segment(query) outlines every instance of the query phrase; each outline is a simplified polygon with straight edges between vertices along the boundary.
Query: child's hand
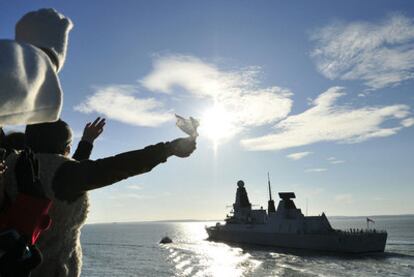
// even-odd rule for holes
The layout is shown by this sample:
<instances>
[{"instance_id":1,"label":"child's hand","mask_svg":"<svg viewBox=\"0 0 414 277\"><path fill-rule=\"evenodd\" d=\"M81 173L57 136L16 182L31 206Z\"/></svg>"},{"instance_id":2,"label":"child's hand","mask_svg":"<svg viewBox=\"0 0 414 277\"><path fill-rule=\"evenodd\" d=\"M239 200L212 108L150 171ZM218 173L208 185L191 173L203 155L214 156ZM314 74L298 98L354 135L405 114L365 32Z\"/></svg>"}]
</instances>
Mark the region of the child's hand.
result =
<instances>
[{"instance_id":1,"label":"child's hand","mask_svg":"<svg viewBox=\"0 0 414 277\"><path fill-rule=\"evenodd\" d=\"M196 149L196 143L195 139L191 138L182 138L176 139L173 141L169 143L169 147L168 148L169 154L174 155L178 157L184 158L190 156L192 152Z\"/></svg>"},{"instance_id":2,"label":"child's hand","mask_svg":"<svg viewBox=\"0 0 414 277\"><path fill-rule=\"evenodd\" d=\"M105 118L102 118L102 120L99 116L93 123L90 122L85 125L87 126L85 126L82 138L83 141L86 141L92 144L93 144L94 140L103 132L103 129L105 125Z\"/></svg>"}]
</instances>

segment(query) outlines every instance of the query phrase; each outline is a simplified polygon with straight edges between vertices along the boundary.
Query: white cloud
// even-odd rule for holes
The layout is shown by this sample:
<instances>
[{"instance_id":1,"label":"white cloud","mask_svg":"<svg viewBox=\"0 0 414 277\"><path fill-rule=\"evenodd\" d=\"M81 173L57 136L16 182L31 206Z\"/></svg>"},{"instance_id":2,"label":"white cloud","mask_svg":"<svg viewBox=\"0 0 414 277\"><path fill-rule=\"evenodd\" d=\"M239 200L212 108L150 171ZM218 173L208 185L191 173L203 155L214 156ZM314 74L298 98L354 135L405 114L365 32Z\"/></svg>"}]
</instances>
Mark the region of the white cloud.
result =
<instances>
[{"instance_id":1,"label":"white cloud","mask_svg":"<svg viewBox=\"0 0 414 277\"><path fill-rule=\"evenodd\" d=\"M404 127L410 127L414 125L414 118L411 117L411 118L404 119L401 123Z\"/></svg>"},{"instance_id":2,"label":"white cloud","mask_svg":"<svg viewBox=\"0 0 414 277\"><path fill-rule=\"evenodd\" d=\"M140 185L136 184L132 185L127 186L128 189L135 190L140 190L144 188Z\"/></svg>"},{"instance_id":3,"label":"white cloud","mask_svg":"<svg viewBox=\"0 0 414 277\"><path fill-rule=\"evenodd\" d=\"M309 173L324 172L328 170L325 168L308 168L310 169L306 169L305 172Z\"/></svg>"},{"instance_id":4,"label":"white cloud","mask_svg":"<svg viewBox=\"0 0 414 277\"><path fill-rule=\"evenodd\" d=\"M290 111L292 104L290 97L292 94L289 90L274 86L264 88L259 86L259 77L260 71L258 67L250 67L234 71L221 69L214 65L192 56L170 55L171 56L158 57L154 62L152 71L140 81L143 86L149 90L167 94L172 94L175 88L180 87L187 93L198 98L209 100L211 105L215 106L217 110L224 110L228 118L225 118L226 124L226 131L234 135L248 127L260 126L266 124L273 123L287 116ZM200 128L207 125L202 122Z\"/></svg>"},{"instance_id":5,"label":"white cloud","mask_svg":"<svg viewBox=\"0 0 414 277\"><path fill-rule=\"evenodd\" d=\"M338 164L345 163L345 161L343 160L339 160L335 157L331 157L327 158L327 161L329 161L329 163L334 164Z\"/></svg>"},{"instance_id":6,"label":"white cloud","mask_svg":"<svg viewBox=\"0 0 414 277\"><path fill-rule=\"evenodd\" d=\"M289 116L275 125L276 132L268 135L241 140L241 144L248 150L277 150L306 145L324 141L332 141L344 143L357 143L365 141L372 138L383 137L393 135L405 127L402 122L398 123L394 121L405 120L410 114L408 105L374 106L367 106L360 108L353 108L348 105L336 105L337 100L346 94L341 87L332 87L325 92L319 95L313 102L313 106L302 113ZM389 127L382 126L385 122L389 123Z\"/></svg>"},{"instance_id":7,"label":"white cloud","mask_svg":"<svg viewBox=\"0 0 414 277\"><path fill-rule=\"evenodd\" d=\"M312 154L312 152L299 152L295 153L292 153L287 155L286 157L293 160L299 160L309 155L310 154Z\"/></svg>"},{"instance_id":8,"label":"white cloud","mask_svg":"<svg viewBox=\"0 0 414 277\"><path fill-rule=\"evenodd\" d=\"M172 112L163 107L172 100L189 101L193 105L195 99L203 100L205 104L205 110L193 115L201 119L200 134L204 135L225 136L225 139L230 138L244 130L255 127L273 123L287 116L292 106L291 93L288 89L284 89L276 86L264 87L259 85L260 67L251 67L235 70L223 70L214 64L206 62L194 56L174 55L155 57L152 71L141 79L137 85L114 85L97 88L93 94L85 99L82 103L76 106L75 110L85 113L95 112L115 120L130 124L141 126L157 126L173 119ZM139 86L153 92L165 94L161 97L153 98L139 98L137 91Z\"/></svg>"},{"instance_id":9,"label":"white cloud","mask_svg":"<svg viewBox=\"0 0 414 277\"><path fill-rule=\"evenodd\" d=\"M399 85L402 81L414 79L414 19L399 15L393 15L378 23L360 22L354 22L346 24L340 23L335 23L315 31L310 37L315 43L315 47L311 53L311 56L314 60L319 71L325 76L330 79L355 80L361 80L371 89L378 89L389 86Z\"/></svg>"},{"instance_id":10,"label":"white cloud","mask_svg":"<svg viewBox=\"0 0 414 277\"><path fill-rule=\"evenodd\" d=\"M124 199L152 199L156 198L155 196L138 194L136 193L116 193L111 195L107 198L115 200Z\"/></svg>"},{"instance_id":11,"label":"white cloud","mask_svg":"<svg viewBox=\"0 0 414 277\"><path fill-rule=\"evenodd\" d=\"M349 204L353 203L353 196L350 194L339 194L334 197L335 201L343 204Z\"/></svg>"},{"instance_id":12,"label":"white cloud","mask_svg":"<svg viewBox=\"0 0 414 277\"><path fill-rule=\"evenodd\" d=\"M152 127L158 126L168 121L173 120L173 113L163 109L163 103L153 98L138 98L137 93L137 88L130 85L113 85L109 86L96 88L94 93L86 98L83 102L74 108L77 111L84 113L91 113L95 112L111 119L134 125Z\"/></svg>"}]
</instances>

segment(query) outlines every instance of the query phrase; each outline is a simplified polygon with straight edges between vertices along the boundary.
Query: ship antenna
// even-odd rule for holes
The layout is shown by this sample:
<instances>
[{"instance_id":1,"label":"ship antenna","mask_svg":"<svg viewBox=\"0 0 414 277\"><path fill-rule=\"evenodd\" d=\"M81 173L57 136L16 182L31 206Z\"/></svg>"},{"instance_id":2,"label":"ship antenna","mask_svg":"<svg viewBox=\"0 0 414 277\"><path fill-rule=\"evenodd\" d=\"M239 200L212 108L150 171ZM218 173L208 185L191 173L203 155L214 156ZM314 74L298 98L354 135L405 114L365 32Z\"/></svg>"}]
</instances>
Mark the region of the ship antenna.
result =
<instances>
[{"instance_id":1,"label":"ship antenna","mask_svg":"<svg viewBox=\"0 0 414 277\"><path fill-rule=\"evenodd\" d=\"M271 187L270 180L269 171L268 174L268 184L269 194L269 198L270 198L268 202L268 213L270 216L270 213L275 213L276 211L275 207L274 202L272 199Z\"/></svg>"},{"instance_id":2,"label":"ship antenna","mask_svg":"<svg viewBox=\"0 0 414 277\"><path fill-rule=\"evenodd\" d=\"M271 187L270 182L269 171L268 173L268 181L269 195L269 199L272 200Z\"/></svg>"},{"instance_id":3,"label":"ship antenna","mask_svg":"<svg viewBox=\"0 0 414 277\"><path fill-rule=\"evenodd\" d=\"M306 198L306 216L308 216L308 198Z\"/></svg>"}]
</instances>

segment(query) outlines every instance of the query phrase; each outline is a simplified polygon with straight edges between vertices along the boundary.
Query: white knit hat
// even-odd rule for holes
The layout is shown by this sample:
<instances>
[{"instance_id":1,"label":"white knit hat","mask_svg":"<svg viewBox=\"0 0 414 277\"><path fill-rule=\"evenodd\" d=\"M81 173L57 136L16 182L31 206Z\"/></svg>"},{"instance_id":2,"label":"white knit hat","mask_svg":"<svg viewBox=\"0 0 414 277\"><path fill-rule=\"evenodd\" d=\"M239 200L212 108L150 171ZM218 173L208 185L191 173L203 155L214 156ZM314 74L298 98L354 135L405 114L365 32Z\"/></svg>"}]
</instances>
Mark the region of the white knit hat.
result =
<instances>
[{"instance_id":1,"label":"white knit hat","mask_svg":"<svg viewBox=\"0 0 414 277\"><path fill-rule=\"evenodd\" d=\"M47 49L45 50L56 57L52 57L52 62L57 63L57 72L61 69L65 60L69 31L73 28L73 24L71 20L53 9L39 9L41 10L30 12L28 13L21 18L16 25L15 32L15 39L19 42L29 43L37 47Z\"/></svg>"}]
</instances>

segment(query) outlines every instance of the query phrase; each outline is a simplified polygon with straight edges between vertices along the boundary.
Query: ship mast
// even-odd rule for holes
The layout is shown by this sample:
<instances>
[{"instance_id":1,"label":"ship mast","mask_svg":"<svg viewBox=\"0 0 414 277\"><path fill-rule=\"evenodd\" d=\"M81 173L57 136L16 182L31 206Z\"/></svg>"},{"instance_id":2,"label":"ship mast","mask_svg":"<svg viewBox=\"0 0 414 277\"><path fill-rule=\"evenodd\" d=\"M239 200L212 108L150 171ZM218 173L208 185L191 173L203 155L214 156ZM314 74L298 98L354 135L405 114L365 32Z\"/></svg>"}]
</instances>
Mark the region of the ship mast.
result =
<instances>
[{"instance_id":1,"label":"ship mast","mask_svg":"<svg viewBox=\"0 0 414 277\"><path fill-rule=\"evenodd\" d=\"M272 200L271 187L270 183L270 179L269 172L268 173L268 184L269 196L269 200Z\"/></svg>"},{"instance_id":2,"label":"ship mast","mask_svg":"<svg viewBox=\"0 0 414 277\"><path fill-rule=\"evenodd\" d=\"M268 210L269 215L270 213L274 213L276 212L274 202L272 199L271 188L269 172L268 173L268 187L269 193Z\"/></svg>"}]
</instances>

